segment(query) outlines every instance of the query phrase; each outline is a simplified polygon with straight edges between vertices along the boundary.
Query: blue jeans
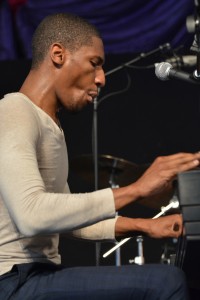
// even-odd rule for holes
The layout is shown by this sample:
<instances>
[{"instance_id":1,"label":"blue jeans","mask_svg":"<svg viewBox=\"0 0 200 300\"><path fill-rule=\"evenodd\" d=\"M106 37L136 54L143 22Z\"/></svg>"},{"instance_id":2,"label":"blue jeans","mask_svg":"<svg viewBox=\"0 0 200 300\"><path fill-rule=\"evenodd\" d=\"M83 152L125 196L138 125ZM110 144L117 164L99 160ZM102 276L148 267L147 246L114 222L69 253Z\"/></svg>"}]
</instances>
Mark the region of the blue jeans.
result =
<instances>
[{"instance_id":1,"label":"blue jeans","mask_svg":"<svg viewBox=\"0 0 200 300\"><path fill-rule=\"evenodd\" d=\"M184 274L181 270L173 266L157 264L152 265L148 264L141 266L135 265L119 266L121 267L112 266L82 267L66 268L66 267L36 263L17 265L10 272L0 276L0 299L5 300L81 300L126 300L130 299L139 300L189 300Z\"/></svg>"}]
</instances>

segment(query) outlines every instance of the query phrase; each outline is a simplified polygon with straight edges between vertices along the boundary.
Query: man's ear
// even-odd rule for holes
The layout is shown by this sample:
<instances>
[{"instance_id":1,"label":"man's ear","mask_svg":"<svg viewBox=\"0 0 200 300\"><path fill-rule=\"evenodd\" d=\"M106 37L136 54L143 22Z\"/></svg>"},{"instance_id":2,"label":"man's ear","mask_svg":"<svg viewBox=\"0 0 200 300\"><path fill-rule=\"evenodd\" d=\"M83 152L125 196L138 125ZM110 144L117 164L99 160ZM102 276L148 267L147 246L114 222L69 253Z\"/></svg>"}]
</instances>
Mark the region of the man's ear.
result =
<instances>
[{"instance_id":1,"label":"man's ear","mask_svg":"<svg viewBox=\"0 0 200 300\"><path fill-rule=\"evenodd\" d=\"M63 65L65 58L66 54L66 50L63 46L63 45L59 43L56 43L52 44L50 52L51 57L52 61L57 67L61 67Z\"/></svg>"}]
</instances>

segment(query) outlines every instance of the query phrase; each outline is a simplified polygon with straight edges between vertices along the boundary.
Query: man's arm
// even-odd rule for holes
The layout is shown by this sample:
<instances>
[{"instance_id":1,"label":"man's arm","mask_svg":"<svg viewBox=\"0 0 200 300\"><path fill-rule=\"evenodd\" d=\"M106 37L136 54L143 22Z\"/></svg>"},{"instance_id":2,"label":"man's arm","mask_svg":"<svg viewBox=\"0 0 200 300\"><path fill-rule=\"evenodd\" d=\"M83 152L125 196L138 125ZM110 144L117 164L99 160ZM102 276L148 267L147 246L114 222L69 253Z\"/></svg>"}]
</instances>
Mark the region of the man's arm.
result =
<instances>
[{"instance_id":1,"label":"man's arm","mask_svg":"<svg viewBox=\"0 0 200 300\"><path fill-rule=\"evenodd\" d=\"M158 194L169 188L176 177L178 173L193 169L199 165L200 157L200 152L194 154L188 153L180 153L168 156L158 157L140 178L135 182L125 187L122 187L117 189L113 189L113 191L115 202L115 206L116 210L118 210L132 202L140 199L141 198L150 197Z\"/></svg>"},{"instance_id":2,"label":"man's arm","mask_svg":"<svg viewBox=\"0 0 200 300\"><path fill-rule=\"evenodd\" d=\"M131 236L135 235L135 232L139 232L139 233L147 235L153 238L161 238L172 237L176 238L181 235L183 228L182 219L181 215L175 214L167 216L161 217L160 217L156 219L130 218L123 217L119 217L116 222L115 227L115 233L116 237L125 236Z\"/></svg>"}]
</instances>

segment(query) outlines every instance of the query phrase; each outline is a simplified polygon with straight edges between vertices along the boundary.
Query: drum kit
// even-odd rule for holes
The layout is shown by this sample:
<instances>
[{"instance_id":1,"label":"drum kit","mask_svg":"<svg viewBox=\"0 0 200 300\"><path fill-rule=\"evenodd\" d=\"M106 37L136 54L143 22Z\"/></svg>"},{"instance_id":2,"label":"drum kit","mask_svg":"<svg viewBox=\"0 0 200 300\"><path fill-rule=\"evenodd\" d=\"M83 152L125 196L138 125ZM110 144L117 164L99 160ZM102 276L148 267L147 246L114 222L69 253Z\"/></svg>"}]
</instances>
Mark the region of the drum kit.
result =
<instances>
[{"instance_id":1,"label":"drum kit","mask_svg":"<svg viewBox=\"0 0 200 300\"><path fill-rule=\"evenodd\" d=\"M98 183L99 189L110 187L112 188L116 188L125 186L138 180L151 164L143 164L139 165L121 158L116 157L109 155L98 155ZM178 202L177 198L174 194L174 186L172 188L153 197L147 197L144 199L140 199L136 202L145 208L146 207L160 212L152 218L160 217L158 216L165 214L168 210L173 209L177 210L178 206ZM89 154L84 154L75 157L70 160L70 170L76 174L83 180L87 183L92 184L94 181L94 160L93 155ZM139 264L144 264L143 249L143 236L137 236L136 239L138 247L138 255L132 262ZM116 257L115 264L120 266L120 246L131 238L126 238L118 243L111 249L102 256L105 257L114 251L116 251Z\"/></svg>"}]
</instances>

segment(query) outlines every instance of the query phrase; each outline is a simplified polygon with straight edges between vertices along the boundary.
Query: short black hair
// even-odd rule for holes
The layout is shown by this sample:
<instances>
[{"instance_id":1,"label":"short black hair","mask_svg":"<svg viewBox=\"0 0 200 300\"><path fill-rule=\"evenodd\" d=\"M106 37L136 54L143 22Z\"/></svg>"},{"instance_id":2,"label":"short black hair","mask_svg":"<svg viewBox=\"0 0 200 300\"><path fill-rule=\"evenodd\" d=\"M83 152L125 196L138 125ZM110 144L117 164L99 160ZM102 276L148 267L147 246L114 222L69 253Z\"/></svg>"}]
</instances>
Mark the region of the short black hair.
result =
<instances>
[{"instance_id":1,"label":"short black hair","mask_svg":"<svg viewBox=\"0 0 200 300\"><path fill-rule=\"evenodd\" d=\"M92 45L92 37L96 36L97 37L101 38L100 34L95 26L79 16L67 13L55 13L57 14L50 15L44 18L42 22L37 27L33 36L32 43L32 69L37 68L44 59L50 47L53 43L58 42L62 44L65 48L72 52L78 50L81 46L88 45Z\"/></svg>"}]
</instances>

